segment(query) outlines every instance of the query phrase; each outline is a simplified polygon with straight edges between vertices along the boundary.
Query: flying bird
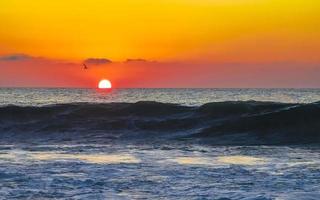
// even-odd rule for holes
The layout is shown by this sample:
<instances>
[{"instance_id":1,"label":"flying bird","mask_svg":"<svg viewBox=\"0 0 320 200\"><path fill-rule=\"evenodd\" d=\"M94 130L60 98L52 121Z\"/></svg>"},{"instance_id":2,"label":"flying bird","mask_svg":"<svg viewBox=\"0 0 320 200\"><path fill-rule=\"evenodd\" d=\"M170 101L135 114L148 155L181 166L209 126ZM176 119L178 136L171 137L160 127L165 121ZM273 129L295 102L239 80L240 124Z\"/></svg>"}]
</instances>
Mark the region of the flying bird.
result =
<instances>
[{"instance_id":1,"label":"flying bird","mask_svg":"<svg viewBox=\"0 0 320 200\"><path fill-rule=\"evenodd\" d=\"M83 69L87 70L88 68L86 64L83 64L84 68Z\"/></svg>"}]
</instances>

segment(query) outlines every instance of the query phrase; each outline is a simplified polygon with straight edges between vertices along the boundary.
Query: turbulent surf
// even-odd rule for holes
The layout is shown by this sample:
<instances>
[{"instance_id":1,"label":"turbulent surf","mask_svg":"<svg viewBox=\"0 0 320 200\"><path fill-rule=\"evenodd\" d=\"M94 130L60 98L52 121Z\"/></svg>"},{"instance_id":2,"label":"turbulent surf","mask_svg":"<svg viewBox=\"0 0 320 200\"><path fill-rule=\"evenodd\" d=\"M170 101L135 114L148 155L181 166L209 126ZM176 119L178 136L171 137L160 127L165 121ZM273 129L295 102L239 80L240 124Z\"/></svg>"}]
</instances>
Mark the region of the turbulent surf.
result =
<instances>
[{"instance_id":1,"label":"turbulent surf","mask_svg":"<svg viewBox=\"0 0 320 200\"><path fill-rule=\"evenodd\" d=\"M201 106L184 106L176 104L162 103L150 101L141 101L136 103L82 103L58 104L43 106L21 106L9 105L0 107L0 122L1 138L5 140L7 138L12 139L12 134L17 139L39 138L50 136L54 138L73 140L90 135L100 136L102 143L104 138L110 138L126 140L131 139L168 139L203 142L215 144L287 144L320 143L320 102L304 104L249 101L233 101L208 103Z\"/></svg>"}]
</instances>

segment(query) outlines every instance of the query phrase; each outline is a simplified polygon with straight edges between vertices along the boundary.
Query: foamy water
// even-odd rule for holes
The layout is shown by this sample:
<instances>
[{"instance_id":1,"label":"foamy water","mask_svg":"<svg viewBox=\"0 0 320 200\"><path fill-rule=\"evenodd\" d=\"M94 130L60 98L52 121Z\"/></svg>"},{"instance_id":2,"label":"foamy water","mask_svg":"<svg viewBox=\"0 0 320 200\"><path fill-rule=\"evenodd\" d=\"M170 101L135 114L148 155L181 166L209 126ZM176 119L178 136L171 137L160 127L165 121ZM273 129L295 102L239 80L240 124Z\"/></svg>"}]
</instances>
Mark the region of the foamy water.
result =
<instances>
[{"instance_id":1,"label":"foamy water","mask_svg":"<svg viewBox=\"0 0 320 200\"><path fill-rule=\"evenodd\" d=\"M257 146L245 147L241 146L227 147L222 146L218 147L203 146L165 145L152 146L148 145L100 145L89 144L85 145L38 145L30 147L13 145L9 146L0 146L0 189L0 194L2 198L24 199L28 197L32 199L42 198L73 199L145 199L165 197L167 199L220 199L225 198L238 199L317 199L320 194L320 149L316 147L287 147Z\"/></svg>"}]
</instances>

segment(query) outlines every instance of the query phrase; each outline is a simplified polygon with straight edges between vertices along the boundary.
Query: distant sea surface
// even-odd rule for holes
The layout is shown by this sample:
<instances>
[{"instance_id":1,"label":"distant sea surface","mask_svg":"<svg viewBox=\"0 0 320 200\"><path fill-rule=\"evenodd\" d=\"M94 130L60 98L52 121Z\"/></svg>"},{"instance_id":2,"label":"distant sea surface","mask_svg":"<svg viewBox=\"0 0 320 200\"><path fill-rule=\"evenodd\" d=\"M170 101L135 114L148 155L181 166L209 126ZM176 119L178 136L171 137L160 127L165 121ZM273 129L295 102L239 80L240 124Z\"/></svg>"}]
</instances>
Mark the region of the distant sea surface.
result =
<instances>
[{"instance_id":1,"label":"distant sea surface","mask_svg":"<svg viewBox=\"0 0 320 200\"><path fill-rule=\"evenodd\" d=\"M263 200L320 199L320 89L114 89L110 91L86 89L0 88L0 199L170 199Z\"/></svg>"},{"instance_id":2,"label":"distant sea surface","mask_svg":"<svg viewBox=\"0 0 320 200\"><path fill-rule=\"evenodd\" d=\"M268 101L290 103L310 103L320 100L320 89L114 89L111 91L106 91L94 89L88 89L40 88L0 88L0 105L12 105L35 106L53 104L60 104L80 102L102 103L121 102L133 103L139 101L154 101L166 103L173 103L192 106L199 106L211 102L236 101L246 101L250 100L261 101Z\"/></svg>"}]
</instances>

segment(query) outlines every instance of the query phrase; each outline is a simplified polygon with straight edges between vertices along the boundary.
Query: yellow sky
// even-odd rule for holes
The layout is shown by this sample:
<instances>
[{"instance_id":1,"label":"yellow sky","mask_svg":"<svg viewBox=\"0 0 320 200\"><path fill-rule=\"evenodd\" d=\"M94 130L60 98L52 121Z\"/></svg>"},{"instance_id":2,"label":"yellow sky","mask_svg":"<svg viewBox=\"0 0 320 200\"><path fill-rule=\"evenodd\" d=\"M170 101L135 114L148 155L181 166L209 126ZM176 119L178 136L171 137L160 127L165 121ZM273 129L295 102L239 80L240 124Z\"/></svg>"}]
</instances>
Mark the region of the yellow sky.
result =
<instances>
[{"instance_id":1,"label":"yellow sky","mask_svg":"<svg viewBox=\"0 0 320 200\"><path fill-rule=\"evenodd\" d=\"M195 60L215 62L271 62L284 61L301 62L319 61L320 45L320 0L314 0L113 0L0 0L0 54L22 53L31 55L57 59L66 59L79 60L90 57L104 57L114 60L124 60L128 58L140 58L156 60Z\"/></svg>"}]
</instances>

